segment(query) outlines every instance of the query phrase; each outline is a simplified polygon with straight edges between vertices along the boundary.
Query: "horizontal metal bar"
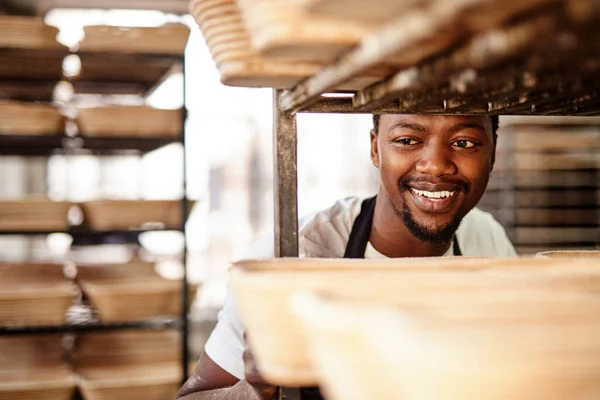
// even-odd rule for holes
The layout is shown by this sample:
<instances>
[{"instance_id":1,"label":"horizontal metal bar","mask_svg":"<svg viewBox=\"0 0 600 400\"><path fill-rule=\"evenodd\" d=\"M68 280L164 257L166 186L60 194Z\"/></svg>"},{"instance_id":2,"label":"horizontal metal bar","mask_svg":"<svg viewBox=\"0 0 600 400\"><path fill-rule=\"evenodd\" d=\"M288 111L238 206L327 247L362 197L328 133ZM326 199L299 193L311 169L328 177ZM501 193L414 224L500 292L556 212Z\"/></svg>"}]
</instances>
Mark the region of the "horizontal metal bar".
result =
<instances>
[{"instance_id":1,"label":"horizontal metal bar","mask_svg":"<svg viewBox=\"0 0 600 400\"><path fill-rule=\"evenodd\" d=\"M66 325L45 326L0 326L0 336L12 335L29 334L69 333L82 332L111 331L132 329L141 330L157 330L178 329L181 325L181 319L156 319L152 320L133 322L105 323L65 324Z\"/></svg>"}]
</instances>

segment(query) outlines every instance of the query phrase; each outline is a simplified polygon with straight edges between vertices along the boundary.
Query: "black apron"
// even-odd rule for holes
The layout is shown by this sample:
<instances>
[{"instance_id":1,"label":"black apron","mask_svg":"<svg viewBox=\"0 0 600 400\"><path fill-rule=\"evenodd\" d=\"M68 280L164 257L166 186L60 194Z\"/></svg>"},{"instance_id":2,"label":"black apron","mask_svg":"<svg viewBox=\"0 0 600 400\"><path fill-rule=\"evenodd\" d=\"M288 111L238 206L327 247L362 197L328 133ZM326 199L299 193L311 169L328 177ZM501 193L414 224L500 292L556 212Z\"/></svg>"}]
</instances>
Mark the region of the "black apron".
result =
<instances>
[{"instance_id":1,"label":"black apron","mask_svg":"<svg viewBox=\"0 0 600 400\"><path fill-rule=\"evenodd\" d=\"M376 195L375 197L364 200L361 206L361 211L354 222L345 251L344 258L351 258L360 259L364 258L366 248L369 242L373 220L376 200ZM300 388L301 400L322 400L320 393L318 388ZM453 244L453 252L454 256L463 256L456 237L454 237Z\"/></svg>"}]
</instances>

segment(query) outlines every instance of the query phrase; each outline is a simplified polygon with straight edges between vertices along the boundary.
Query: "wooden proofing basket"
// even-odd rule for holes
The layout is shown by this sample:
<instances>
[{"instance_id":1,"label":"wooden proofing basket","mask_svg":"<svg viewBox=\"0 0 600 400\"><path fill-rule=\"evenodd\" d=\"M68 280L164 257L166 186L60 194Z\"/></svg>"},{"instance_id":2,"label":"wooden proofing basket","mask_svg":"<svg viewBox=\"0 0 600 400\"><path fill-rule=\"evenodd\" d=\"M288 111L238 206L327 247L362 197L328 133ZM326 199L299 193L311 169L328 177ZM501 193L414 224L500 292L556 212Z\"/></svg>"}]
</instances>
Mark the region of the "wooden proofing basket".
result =
<instances>
[{"instance_id":1,"label":"wooden proofing basket","mask_svg":"<svg viewBox=\"0 0 600 400\"><path fill-rule=\"evenodd\" d=\"M160 27L126 27L104 26L88 26L84 28L85 36L80 45L79 50L83 52L107 52L130 53L174 55L183 55L186 47L190 32L187 26L179 24L168 24Z\"/></svg>"},{"instance_id":2,"label":"wooden proofing basket","mask_svg":"<svg viewBox=\"0 0 600 400\"><path fill-rule=\"evenodd\" d=\"M248 339L256 357L260 371L269 382L283 386L308 386L318 384L318 379L311 362L301 326L289 306L290 297L297 291L315 290L330 294L364 291L367 286L377 293L385 288L395 291L436 290L467 290L476 284L486 284L489 289L506 287L507 281L512 285L529 284L531 271L546 271L556 273L568 269L597 267L597 263L580 260L558 262L550 259L482 259L457 257L452 258L399 259L393 260L368 260L286 259L243 261L234 265L230 272L231 281L240 314L248 332Z\"/></svg>"},{"instance_id":3,"label":"wooden proofing basket","mask_svg":"<svg viewBox=\"0 0 600 400\"><path fill-rule=\"evenodd\" d=\"M43 104L27 103L15 101L0 101L0 134L5 135L52 135L64 133L64 118L56 107L49 104Z\"/></svg>"},{"instance_id":4,"label":"wooden proofing basket","mask_svg":"<svg viewBox=\"0 0 600 400\"><path fill-rule=\"evenodd\" d=\"M132 266L126 265L120 265L89 267L78 267L78 275L77 280L84 293L98 312L101 320L107 322L135 321L149 319L161 316L178 316L181 312L181 282L162 278L146 265L136 264ZM189 285L189 303L193 302L198 286Z\"/></svg>"},{"instance_id":5,"label":"wooden proofing basket","mask_svg":"<svg viewBox=\"0 0 600 400\"><path fill-rule=\"evenodd\" d=\"M34 231L53 231L51 230L63 231L68 228L68 212L71 206L70 202L58 202L47 200L27 199L21 200L10 200L0 201L0 230L21 232Z\"/></svg>"},{"instance_id":6,"label":"wooden proofing basket","mask_svg":"<svg viewBox=\"0 0 600 400\"><path fill-rule=\"evenodd\" d=\"M45 24L43 18L0 15L0 48L31 49L39 49L43 50L54 49L62 49L66 50L66 48L56 40L59 31L56 27Z\"/></svg>"},{"instance_id":7,"label":"wooden proofing basket","mask_svg":"<svg viewBox=\"0 0 600 400\"><path fill-rule=\"evenodd\" d=\"M86 400L127 400L131 399L160 400L172 398L179 388L182 379L179 348L180 336L178 331L130 331L93 333L81 335L74 361L75 369L80 376L79 386Z\"/></svg>"},{"instance_id":8,"label":"wooden proofing basket","mask_svg":"<svg viewBox=\"0 0 600 400\"><path fill-rule=\"evenodd\" d=\"M9 326L26 326L57 325L65 323L66 314L77 294L76 288L62 275L62 265L48 264L0 264L0 325Z\"/></svg>"},{"instance_id":9,"label":"wooden proofing basket","mask_svg":"<svg viewBox=\"0 0 600 400\"><path fill-rule=\"evenodd\" d=\"M80 108L78 122L81 135L87 137L163 137L176 138L181 136L183 130L182 123L183 119L182 110L163 110L145 106L114 106L110 107Z\"/></svg>"},{"instance_id":10,"label":"wooden proofing basket","mask_svg":"<svg viewBox=\"0 0 600 400\"><path fill-rule=\"evenodd\" d=\"M148 224L157 225L166 228L176 229L181 227L181 201L171 200L134 201L122 200L105 200L103 201L91 201L82 204L86 221L91 227L97 230L116 230L139 229ZM190 201L190 210L193 205Z\"/></svg>"},{"instance_id":11,"label":"wooden proofing basket","mask_svg":"<svg viewBox=\"0 0 600 400\"><path fill-rule=\"evenodd\" d=\"M521 289L514 291L510 287L489 294L484 290L471 292L466 296L456 293L412 309L404 304L403 293L383 293L375 300L360 299L361 293L352 293L341 299L298 295L294 300L295 309L303 321L309 341L312 354L328 398L335 400L349 400L369 398L410 399L515 399L519 400L534 399L595 398L599 392L600 325L597 320L600 310L598 298L592 294L572 291L556 291L552 288Z\"/></svg>"},{"instance_id":12,"label":"wooden proofing basket","mask_svg":"<svg viewBox=\"0 0 600 400\"><path fill-rule=\"evenodd\" d=\"M0 400L7 400L22 399L29 400L70 400L75 389L75 382L70 372L62 360L62 354L61 335L44 335L9 337L0 337Z\"/></svg>"},{"instance_id":13,"label":"wooden proofing basket","mask_svg":"<svg viewBox=\"0 0 600 400\"><path fill-rule=\"evenodd\" d=\"M564 250L560 251L551 251L541 252L536 255L540 257L559 258L593 258L600 259L600 250L594 251L596 250Z\"/></svg>"}]
</instances>

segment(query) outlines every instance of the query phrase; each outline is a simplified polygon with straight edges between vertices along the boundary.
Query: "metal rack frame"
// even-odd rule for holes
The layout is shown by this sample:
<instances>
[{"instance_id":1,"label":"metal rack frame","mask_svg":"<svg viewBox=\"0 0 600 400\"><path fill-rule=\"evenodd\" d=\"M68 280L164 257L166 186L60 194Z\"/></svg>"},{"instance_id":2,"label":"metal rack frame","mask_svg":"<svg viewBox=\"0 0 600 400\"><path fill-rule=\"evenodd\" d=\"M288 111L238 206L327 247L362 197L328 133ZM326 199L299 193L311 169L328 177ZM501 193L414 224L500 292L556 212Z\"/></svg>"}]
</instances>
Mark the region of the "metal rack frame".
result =
<instances>
[{"instance_id":1,"label":"metal rack frame","mask_svg":"<svg viewBox=\"0 0 600 400\"><path fill-rule=\"evenodd\" d=\"M128 60L135 62L146 60L162 66L166 73L161 73L152 84L134 84L104 80L96 82L72 80L76 86L93 89L93 93L110 94L136 93L146 95L150 93L171 74L179 71L183 71L183 94L182 131L180 137L142 138L95 138L56 136L0 136L0 155L47 156L54 154L64 154L69 155L87 153L98 155L118 155L126 151L145 153L172 143L180 143L183 148L183 192L181 202L181 226L175 229L184 234L182 293L181 302L181 315L177 318L161 318L149 320L118 323L104 323L100 322L49 326L0 326L0 335L38 334L53 333L78 333L83 332L125 330L129 329L152 330L178 329L181 333L181 365L184 382L187 378L189 366L188 331L189 292L187 274L187 239L186 224L188 216L187 180L186 127L187 117L185 56L167 55L150 55L102 53L108 63L111 59ZM67 233L93 242L111 235L132 235L136 237L144 231L96 231L74 227L59 233ZM0 235L46 235L60 231L0 231ZM34 55L36 51L26 50L0 49L0 54ZM1 78L0 83L7 85L18 85L32 80ZM68 51L40 51L44 54L54 57L70 55ZM58 80L34 80L36 84L30 87L34 90L38 83L44 83L49 86L55 84ZM36 95L30 98L38 100L45 98ZM26 95L23 99L29 100Z\"/></svg>"},{"instance_id":2,"label":"metal rack frame","mask_svg":"<svg viewBox=\"0 0 600 400\"><path fill-rule=\"evenodd\" d=\"M299 112L322 113L376 113L500 115L600 115L600 49L599 44L600 31L593 25L600 15L600 6L590 0L581 2L588 8L578 16L578 24L568 21L563 9L553 9L510 27L480 33L467 42L461 43L440 57L427 60L416 66L411 62L405 63L411 67L392 69L391 76L359 91L331 96L326 94L335 92L335 88L366 71L386 65L386 60L414 49L413 45L421 40L421 27L411 28L401 16L367 38L356 48L289 90L276 90L274 98L274 161L275 257L297 257L299 248L298 237L297 174L297 139L296 116ZM281 388L278 399L297 400L303 397L298 389ZM430 31L434 31L448 21L431 18L428 22ZM569 44L560 41L569 38Z\"/></svg>"}]
</instances>

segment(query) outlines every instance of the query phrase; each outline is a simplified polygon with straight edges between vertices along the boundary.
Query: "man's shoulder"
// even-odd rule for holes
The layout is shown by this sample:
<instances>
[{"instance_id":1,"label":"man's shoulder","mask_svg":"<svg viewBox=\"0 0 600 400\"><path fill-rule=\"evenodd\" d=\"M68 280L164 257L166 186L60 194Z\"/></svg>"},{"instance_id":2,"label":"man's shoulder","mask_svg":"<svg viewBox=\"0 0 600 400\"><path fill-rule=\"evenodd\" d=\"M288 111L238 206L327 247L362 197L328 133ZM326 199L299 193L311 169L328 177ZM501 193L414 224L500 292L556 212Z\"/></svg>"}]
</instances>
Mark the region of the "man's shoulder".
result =
<instances>
[{"instance_id":1,"label":"man's shoulder","mask_svg":"<svg viewBox=\"0 0 600 400\"><path fill-rule=\"evenodd\" d=\"M346 244L354 221L359 212L363 199L359 197L347 197L337 201L330 207L305 216L299 220L299 248L300 256L320 258L330 257L335 258L343 256ZM261 236L251 247L245 258L270 258L274 256L274 250L273 231L269 231Z\"/></svg>"},{"instance_id":2,"label":"man's shoulder","mask_svg":"<svg viewBox=\"0 0 600 400\"><path fill-rule=\"evenodd\" d=\"M300 249L305 256L314 257L342 257L352 228L353 223L360 210L363 199L358 197L347 197L337 201L330 207L303 217L299 224L299 233Z\"/></svg>"},{"instance_id":3,"label":"man's shoulder","mask_svg":"<svg viewBox=\"0 0 600 400\"><path fill-rule=\"evenodd\" d=\"M491 257L498 256L504 257L513 255L514 249L509 239L503 226L495 219L493 215L478 208L473 208L464 218L457 232L457 235L460 245L464 248L466 255L481 256L487 256Z\"/></svg>"}]
</instances>

